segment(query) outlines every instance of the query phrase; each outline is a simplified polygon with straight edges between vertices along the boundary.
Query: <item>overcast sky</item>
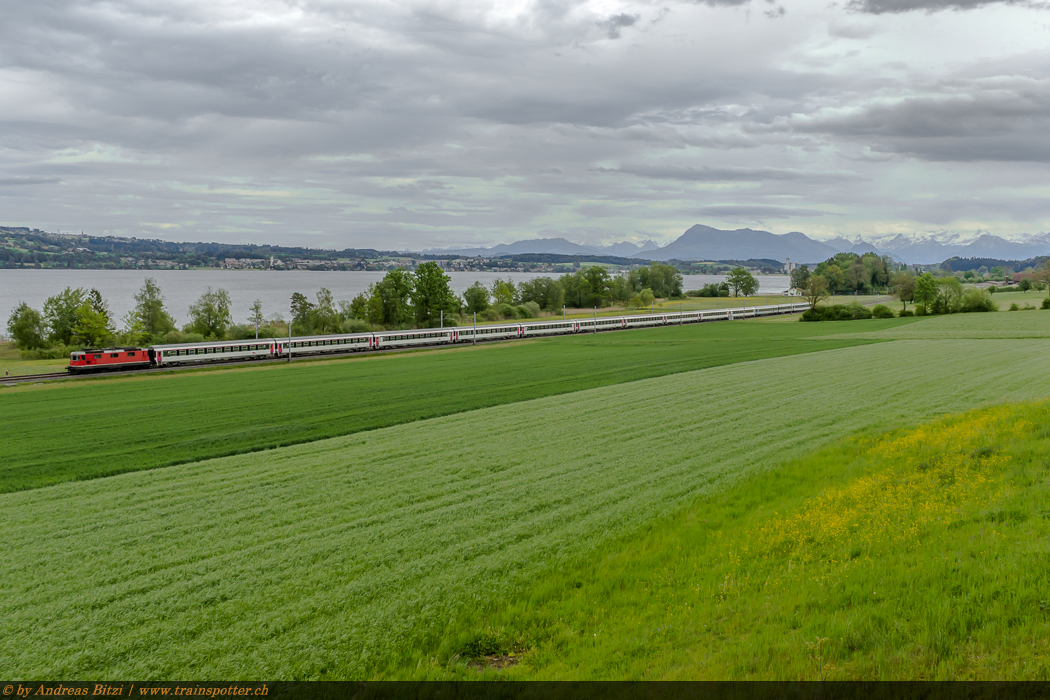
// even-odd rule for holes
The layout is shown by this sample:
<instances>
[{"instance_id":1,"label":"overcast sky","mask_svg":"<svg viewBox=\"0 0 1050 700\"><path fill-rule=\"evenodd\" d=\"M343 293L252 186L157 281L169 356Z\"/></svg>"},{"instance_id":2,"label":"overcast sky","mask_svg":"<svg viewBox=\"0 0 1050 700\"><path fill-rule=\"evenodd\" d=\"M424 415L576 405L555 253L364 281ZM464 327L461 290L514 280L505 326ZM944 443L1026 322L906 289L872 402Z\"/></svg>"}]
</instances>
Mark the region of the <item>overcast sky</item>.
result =
<instances>
[{"instance_id":1,"label":"overcast sky","mask_svg":"<svg viewBox=\"0 0 1050 700\"><path fill-rule=\"evenodd\" d=\"M458 2L175 0L37 1L5 3L0 36L0 224L156 238L405 249L559 236L586 243L647 239L669 242L692 224L802 232L818 237L985 230L1008 238L1050 229L1050 11L1037 3L970 0L709 0L702 2Z\"/></svg>"}]
</instances>

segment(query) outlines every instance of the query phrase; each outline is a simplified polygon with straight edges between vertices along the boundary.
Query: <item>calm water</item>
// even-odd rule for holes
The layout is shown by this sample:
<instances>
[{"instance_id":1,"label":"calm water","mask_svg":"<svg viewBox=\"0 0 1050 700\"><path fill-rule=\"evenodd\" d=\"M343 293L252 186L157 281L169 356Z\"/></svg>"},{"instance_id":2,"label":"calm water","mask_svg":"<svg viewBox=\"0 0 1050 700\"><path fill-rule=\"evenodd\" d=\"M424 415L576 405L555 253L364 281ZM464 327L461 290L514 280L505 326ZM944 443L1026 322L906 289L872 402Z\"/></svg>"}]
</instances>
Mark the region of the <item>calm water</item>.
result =
<instances>
[{"instance_id":1,"label":"calm water","mask_svg":"<svg viewBox=\"0 0 1050 700\"><path fill-rule=\"evenodd\" d=\"M115 320L121 319L134 305L133 296L141 287L146 276L155 278L166 298L166 307L180 325L187 320L189 307L208 286L228 290L233 306L233 315L238 322L244 322L250 305L256 298L262 299L264 315L276 313L288 318L291 295L295 292L304 293L313 300L318 289L324 287L330 289L336 299L350 299L384 276L385 272L334 272L237 270L160 270L146 271L118 270L22 270L0 269L0 332L6 331L6 322L12 310L22 301L41 311L45 299L67 287L97 288L109 304ZM477 280L489 287L496 277L520 282L540 276L557 276L550 273L508 273L452 272L451 287L460 294ZM785 275L757 276L760 286L759 294L777 294L788 290L789 278ZM687 275L683 277L685 290L697 289L708 283L723 281L724 275Z\"/></svg>"}]
</instances>

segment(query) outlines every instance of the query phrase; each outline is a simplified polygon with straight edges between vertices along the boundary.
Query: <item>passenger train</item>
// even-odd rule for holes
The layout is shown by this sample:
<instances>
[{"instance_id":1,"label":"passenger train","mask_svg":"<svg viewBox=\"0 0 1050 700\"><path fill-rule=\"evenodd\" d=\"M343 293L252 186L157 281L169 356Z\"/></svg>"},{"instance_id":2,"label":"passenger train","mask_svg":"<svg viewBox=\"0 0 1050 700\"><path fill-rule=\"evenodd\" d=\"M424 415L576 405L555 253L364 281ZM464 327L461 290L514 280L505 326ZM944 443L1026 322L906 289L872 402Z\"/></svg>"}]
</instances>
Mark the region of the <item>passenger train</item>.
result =
<instances>
[{"instance_id":1,"label":"passenger train","mask_svg":"<svg viewBox=\"0 0 1050 700\"><path fill-rule=\"evenodd\" d=\"M504 340L562 334L587 333L645 327L749 318L802 312L810 307L805 302L778 305L670 313L662 312L619 317L600 317L588 319L539 320L509 324L371 332L317 336L155 345L145 348L113 348L80 350L72 353L67 371L77 373L106 370L195 365L242 360L271 359L411 347L471 343L481 341Z\"/></svg>"}]
</instances>

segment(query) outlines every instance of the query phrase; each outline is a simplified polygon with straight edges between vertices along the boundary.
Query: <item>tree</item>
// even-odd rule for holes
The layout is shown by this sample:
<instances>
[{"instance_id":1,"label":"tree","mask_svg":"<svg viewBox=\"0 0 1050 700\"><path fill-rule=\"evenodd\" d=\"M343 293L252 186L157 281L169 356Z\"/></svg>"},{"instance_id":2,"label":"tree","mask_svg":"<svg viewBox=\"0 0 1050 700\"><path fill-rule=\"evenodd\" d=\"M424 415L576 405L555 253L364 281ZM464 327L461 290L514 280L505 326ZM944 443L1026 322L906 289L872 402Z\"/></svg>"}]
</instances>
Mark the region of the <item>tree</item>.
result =
<instances>
[{"instance_id":1,"label":"tree","mask_svg":"<svg viewBox=\"0 0 1050 700\"><path fill-rule=\"evenodd\" d=\"M485 286L479 282L475 282L463 294L468 313L479 313L489 308L490 304L489 293Z\"/></svg>"},{"instance_id":2,"label":"tree","mask_svg":"<svg viewBox=\"0 0 1050 700\"><path fill-rule=\"evenodd\" d=\"M726 281L732 290L734 296L739 296L742 294L746 297L753 295L758 291L759 284L755 279L748 271L741 267L735 267L727 276Z\"/></svg>"},{"instance_id":3,"label":"tree","mask_svg":"<svg viewBox=\"0 0 1050 700\"><path fill-rule=\"evenodd\" d=\"M213 291L209 286L204 294L194 303L189 306L190 321L186 328L207 338L220 339L224 338L227 330L232 323L231 304L228 292L221 288Z\"/></svg>"},{"instance_id":4,"label":"tree","mask_svg":"<svg viewBox=\"0 0 1050 700\"><path fill-rule=\"evenodd\" d=\"M297 335L311 335L313 331L313 321L311 314L313 307L306 296L296 291L292 296L290 303L292 318L292 330Z\"/></svg>"},{"instance_id":5,"label":"tree","mask_svg":"<svg viewBox=\"0 0 1050 700\"><path fill-rule=\"evenodd\" d=\"M311 325L314 333L324 334L338 332L341 326L338 312L335 309L335 304L332 292L326 288L321 288L316 295L317 302L310 311Z\"/></svg>"},{"instance_id":6,"label":"tree","mask_svg":"<svg viewBox=\"0 0 1050 700\"><path fill-rule=\"evenodd\" d=\"M936 293L932 311L935 313L953 313L958 311L962 296L962 286L960 281L954 277L947 277L936 280Z\"/></svg>"},{"instance_id":7,"label":"tree","mask_svg":"<svg viewBox=\"0 0 1050 700\"><path fill-rule=\"evenodd\" d=\"M256 328L265 325L265 318L263 314L263 306L261 300L257 298L249 308L250 313L247 319L248 324Z\"/></svg>"},{"instance_id":8,"label":"tree","mask_svg":"<svg viewBox=\"0 0 1050 700\"><path fill-rule=\"evenodd\" d=\"M52 344L71 345L73 341L73 330L77 320L77 312L80 307L87 299L87 291L79 288L75 289L67 287L64 291L47 299L44 304L44 316L48 331L48 339Z\"/></svg>"},{"instance_id":9,"label":"tree","mask_svg":"<svg viewBox=\"0 0 1050 700\"><path fill-rule=\"evenodd\" d=\"M492 289L493 306L498 306L502 304L515 305L517 301L515 286L511 280L505 281L499 278L493 280Z\"/></svg>"},{"instance_id":10,"label":"tree","mask_svg":"<svg viewBox=\"0 0 1050 700\"><path fill-rule=\"evenodd\" d=\"M643 308L651 306L655 299L655 296L652 290L646 288L641 291L638 296L640 306Z\"/></svg>"},{"instance_id":11,"label":"tree","mask_svg":"<svg viewBox=\"0 0 1050 700\"><path fill-rule=\"evenodd\" d=\"M111 344L113 338L113 334L108 316L104 311L100 311L89 301L85 301L76 311L76 321L73 327L72 343L83 348L100 347Z\"/></svg>"},{"instance_id":12,"label":"tree","mask_svg":"<svg viewBox=\"0 0 1050 700\"><path fill-rule=\"evenodd\" d=\"M792 270L790 276L790 289L797 291L801 293L804 288L806 283L811 275L811 273L807 265L802 265Z\"/></svg>"},{"instance_id":13,"label":"tree","mask_svg":"<svg viewBox=\"0 0 1050 700\"><path fill-rule=\"evenodd\" d=\"M639 268L628 273L627 278L633 291L639 291L648 287L658 297L664 298L682 296L682 275L674 266L658 263L654 263L649 266Z\"/></svg>"},{"instance_id":14,"label":"tree","mask_svg":"<svg viewBox=\"0 0 1050 700\"><path fill-rule=\"evenodd\" d=\"M136 337L140 343L149 343L175 329L174 319L167 313L164 307L165 299L155 279L146 277L142 288L134 297L136 305L132 313L125 317L126 333L130 336Z\"/></svg>"},{"instance_id":15,"label":"tree","mask_svg":"<svg viewBox=\"0 0 1050 700\"><path fill-rule=\"evenodd\" d=\"M46 325L41 314L24 302L20 303L12 312L7 323L7 332L14 340L16 346L23 350L30 350L45 347Z\"/></svg>"},{"instance_id":16,"label":"tree","mask_svg":"<svg viewBox=\"0 0 1050 700\"><path fill-rule=\"evenodd\" d=\"M927 309L931 309L937 297L937 281L930 272L926 272L915 279L915 288L913 294L914 301Z\"/></svg>"},{"instance_id":17,"label":"tree","mask_svg":"<svg viewBox=\"0 0 1050 700\"><path fill-rule=\"evenodd\" d=\"M609 297L611 279L609 274L605 267L598 265L592 265L583 270L583 275L589 290L592 300L590 305L597 306L604 306Z\"/></svg>"},{"instance_id":18,"label":"tree","mask_svg":"<svg viewBox=\"0 0 1050 700\"><path fill-rule=\"evenodd\" d=\"M450 278L435 261L429 261L419 265L416 270L411 295L411 299L416 323L419 328L436 327L440 321L442 312L449 316L455 307L455 295L449 286Z\"/></svg>"},{"instance_id":19,"label":"tree","mask_svg":"<svg viewBox=\"0 0 1050 700\"><path fill-rule=\"evenodd\" d=\"M826 279L822 276L818 275L810 275L807 279L804 286L801 290L803 298L809 303L811 308L815 308L817 304L826 299L830 295L829 286Z\"/></svg>"},{"instance_id":20,"label":"tree","mask_svg":"<svg viewBox=\"0 0 1050 700\"><path fill-rule=\"evenodd\" d=\"M913 273L907 269L894 274L890 281L892 292L895 297L902 301L904 310L908 302L913 300L916 286L916 279Z\"/></svg>"},{"instance_id":21,"label":"tree","mask_svg":"<svg viewBox=\"0 0 1050 700\"><path fill-rule=\"evenodd\" d=\"M407 324L411 318L412 310L409 301L413 286L412 274L403 269L396 269L387 273L381 281L370 286L368 292L367 310L366 315L368 320L373 324L396 328Z\"/></svg>"},{"instance_id":22,"label":"tree","mask_svg":"<svg viewBox=\"0 0 1050 700\"><path fill-rule=\"evenodd\" d=\"M1026 278L1022 278L1018 285L1021 291L1026 292L1032 290L1032 283L1030 279Z\"/></svg>"},{"instance_id":23,"label":"tree","mask_svg":"<svg viewBox=\"0 0 1050 700\"><path fill-rule=\"evenodd\" d=\"M88 300L93 311L105 319L106 327L112 327L112 316L108 305L103 298L100 291L96 288L92 288L88 294Z\"/></svg>"}]
</instances>

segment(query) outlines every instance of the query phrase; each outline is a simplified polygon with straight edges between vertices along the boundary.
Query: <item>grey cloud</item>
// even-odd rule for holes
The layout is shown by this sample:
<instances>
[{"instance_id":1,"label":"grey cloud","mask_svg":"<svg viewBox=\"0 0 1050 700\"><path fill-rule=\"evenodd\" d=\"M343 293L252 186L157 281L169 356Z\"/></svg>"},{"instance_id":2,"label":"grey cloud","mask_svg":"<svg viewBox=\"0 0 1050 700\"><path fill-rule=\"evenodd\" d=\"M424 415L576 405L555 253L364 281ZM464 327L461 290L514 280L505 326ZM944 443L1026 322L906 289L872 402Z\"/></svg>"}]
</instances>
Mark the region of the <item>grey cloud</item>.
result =
<instances>
[{"instance_id":1,"label":"grey cloud","mask_svg":"<svg viewBox=\"0 0 1050 700\"><path fill-rule=\"evenodd\" d=\"M704 206L688 210L690 214L702 217L723 217L753 221L760 221L766 219L782 219L798 217L820 217L830 215L829 212L811 208L753 204L717 204Z\"/></svg>"},{"instance_id":2,"label":"grey cloud","mask_svg":"<svg viewBox=\"0 0 1050 700\"><path fill-rule=\"evenodd\" d=\"M48 184L56 184L61 182L61 178L56 177L38 176L16 176L12 177L0 177L0 186L18 186Z\"/></svg>"},{"instance_id":3,"label":"grey cloud","mask_svg":"<svg viewBox=\"0 0 1050 700\"><path fill-rule=\"evenodd\" d=\"M597 23L599 27L605 30L609 39L619 39L621 36L621 29L632 26L641 18L641 14L629 15L625 13L612 15L607 19Z\"/></svg>"},{"instance_id":4,"label":"grey cloud","mask_svg":"<svg viewBox=\"0 0 1050 700\"><path fill-rule=\"evenodd\" d=\"M1050 125L1050 79L997 78L972 80L940 86L939 93L887 103L875 103L860 109L819 112L811 116L795 117L786 122L792 131L804 133L820 133L868 144L875 153L896 153L933 161L1027 161L1050 162L1050 144L1045 137Z\"/></svg>"},{"instance_id":5,"label":"grey cloud","mask_svg":"<svg viewBox=\"0 0 1050 700\"><path fill-rule=\"evenodd\" d=\"M1043 9L1047 9L1048 4L1040 2L1030 2L1026 0L851 0L847 5L848 9L857 12L873 14L902 13L919 10L930 12L949 10L970 10L996 4L1013 5Z\"/></svg>"},{"instance_id":6,"label":"grey cloud","mask_svg":"<svg viewBox=\"0 0 1050 700\"><path fill-rule=\"evenodd\" d=\"M614 170L608 169L603 172L621 172L647 178L666 179L696 182L713 182L781 180L798 180L819 178L856 179L856 174L848 172L834 173L809 172L792 169L769 167L706 167L696 168L661 165L656 166L638 165L626 165Z\"/></svg>"}]
</instances>

